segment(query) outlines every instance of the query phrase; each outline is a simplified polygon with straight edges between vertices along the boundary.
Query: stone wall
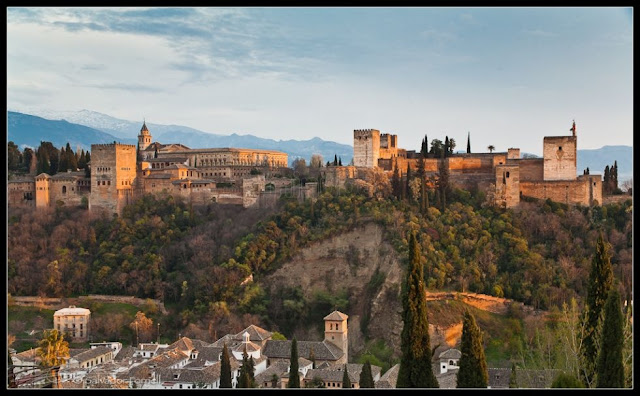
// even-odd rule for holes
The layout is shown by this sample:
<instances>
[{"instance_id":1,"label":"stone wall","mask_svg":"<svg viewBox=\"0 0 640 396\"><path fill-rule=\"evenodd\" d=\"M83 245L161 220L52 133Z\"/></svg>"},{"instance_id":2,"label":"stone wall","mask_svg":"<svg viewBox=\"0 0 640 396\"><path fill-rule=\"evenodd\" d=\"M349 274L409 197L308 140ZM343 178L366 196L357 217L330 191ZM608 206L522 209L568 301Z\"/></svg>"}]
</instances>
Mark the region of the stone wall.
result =
<instances>
[{"instance_id":1,"label":"stone wall","mask_svg":"<svg viewBox=\"0 0 640 396\"><path fill-rule=\"evenodd\" d=\"M543 180L544 175L543 170L544 164L544 160L540 158L534 159L521 159L514 162L518 164L520 168L520 181L539 181ZM510 160L509 163L513 163Z\"/></svg>"},{"instance_id":2,"label":"stone wall","mask_svg":"<svg viewBox=\"0 0 640 396\"><path fill-rule=\"evenodd\" d=\"M540 181L536 182L524 181L520 181L520 189L523 196L531 197L544 200L549 199L560 203L571 204L578 204L588 206L597 201L598 205L602 202L599 190L601 191L601 183L590 178L581 178L577 180L555 181ZM596 183L595 187L592 183ZM596 198L600 196L599 200Z\"/></svg>"},{"instance_id":3,"label":"stone wall","mask_svg":"<svg viewBox=\"0 0 640 396\"><path fill-rule=\"evenodd\" d=\"M35 180L10 180L7 182L8 198L8 206L13 207L35 207L36 200L35 185Z\"/></svg>"},{"instance_id":4,"label":"stone wall","mask_svg":"<svg viewBox=\"0 0 640 396\"><path fill-rule=\"evenodd\" d=\"M543 180L575 180L577 173L576 169L577 167L576 163L577 157L576 151L577 147L577 138L574 136L557 136L553 137L544 137L543 147L544 167L544 175Z\"/></svg>"}]
</instances>

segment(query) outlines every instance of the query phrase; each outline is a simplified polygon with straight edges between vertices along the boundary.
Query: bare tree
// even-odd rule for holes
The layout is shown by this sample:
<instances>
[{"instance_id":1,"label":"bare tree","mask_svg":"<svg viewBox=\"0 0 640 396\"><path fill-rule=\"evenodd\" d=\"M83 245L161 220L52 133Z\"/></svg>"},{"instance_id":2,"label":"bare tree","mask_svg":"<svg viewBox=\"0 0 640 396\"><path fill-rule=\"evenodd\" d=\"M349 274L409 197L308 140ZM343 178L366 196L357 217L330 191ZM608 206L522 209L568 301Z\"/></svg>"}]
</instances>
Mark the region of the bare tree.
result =
<instances>
[{"instance_id":1,"label":"bare tree","mask_svg":"<svg viewBox=\"0 0 640 396\"><path fill-rule=\"evenodd\" d=\"M318 154L313 154L311 157L310 163L310 167L315 168L319 168L323 167L323 159L322 155Z\"/></svg>"}]
</instances>

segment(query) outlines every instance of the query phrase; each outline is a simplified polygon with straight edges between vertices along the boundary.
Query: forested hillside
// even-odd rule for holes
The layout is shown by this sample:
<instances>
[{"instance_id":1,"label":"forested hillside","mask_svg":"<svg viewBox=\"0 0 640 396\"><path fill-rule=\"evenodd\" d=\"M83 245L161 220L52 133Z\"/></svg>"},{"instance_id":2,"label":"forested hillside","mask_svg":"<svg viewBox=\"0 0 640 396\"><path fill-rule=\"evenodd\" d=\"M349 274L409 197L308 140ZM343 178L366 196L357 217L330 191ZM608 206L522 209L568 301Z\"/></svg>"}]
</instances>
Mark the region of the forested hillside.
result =
<instances>
[{"instance_id":1,"label":"forested hillside","mask_svg":"<svg viewBox=\"0 0 640 396\"><path fill-rule=\"evenodd\" d=\"M249 210L227 205L192 207L169 196L159 197L146 196L126 208L122 216L102 215L77 208L59 208L48 210L9 209L8 242L8 292L14 295L68 296L89 293L121 294L162 299L175 314L167 317L163 327L168 332L178 333L188 326L205 331L223 333L248 321L290 334L296 329L281 319L296 316L301 326L317 319L312 307L340 307L348 310L348 295L323 295L313 301L302 298L299 289L285 289L286 295L271 295L262 288L260 280L281 267L302 248L355 228L364 222L375 222L385 229L385 237L402 259L406 259L408 232L417 230L428 289L469 291L507 297L543 309L559 306L577 296L579 301L585 296L589 267L598 234L601 230L611 246L613 272L629 293L631 284L632 240L632 201L600 207L568 207L550 202L524 202L515 211L483 207L481 195L458 190L452 193L445 211L432 207L422 216L415 204L388 199L371 198L358 192L327 190L316 201L300 203L283 199L277 209Z\"/></svg>"}]
</instances>

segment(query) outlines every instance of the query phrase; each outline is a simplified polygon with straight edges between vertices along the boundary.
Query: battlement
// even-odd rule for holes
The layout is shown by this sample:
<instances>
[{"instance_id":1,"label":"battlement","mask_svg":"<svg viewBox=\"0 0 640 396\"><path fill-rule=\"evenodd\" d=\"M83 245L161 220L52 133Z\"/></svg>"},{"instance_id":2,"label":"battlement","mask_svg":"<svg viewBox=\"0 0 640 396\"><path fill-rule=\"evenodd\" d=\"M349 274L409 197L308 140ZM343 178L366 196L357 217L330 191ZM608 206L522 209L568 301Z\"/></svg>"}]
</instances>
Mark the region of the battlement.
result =
<instances>
[{"instance_id":1,"label":"battlement","mask_svg":"<svg viewBox=\"0 0 640 396\"><path fill-rule=\"evenodd\" d=\"M106 149L115 147L126 148L136 149L135 145L119 143L117 142L113 142L115 143L101 144L92 144L91 146L92 150L97 149Z\"/></svg>"},{"instance_id":2,"label":"battlement","mask_svg":"<svg viewBox=\"0 0 640 396\"><path fill-rule=\"evenodd\" d=\"M379 130L375 129L355 129L354 132L365 133L370 133L374 132L374 131L379 133Z\"/></svg>"}]
</instances>

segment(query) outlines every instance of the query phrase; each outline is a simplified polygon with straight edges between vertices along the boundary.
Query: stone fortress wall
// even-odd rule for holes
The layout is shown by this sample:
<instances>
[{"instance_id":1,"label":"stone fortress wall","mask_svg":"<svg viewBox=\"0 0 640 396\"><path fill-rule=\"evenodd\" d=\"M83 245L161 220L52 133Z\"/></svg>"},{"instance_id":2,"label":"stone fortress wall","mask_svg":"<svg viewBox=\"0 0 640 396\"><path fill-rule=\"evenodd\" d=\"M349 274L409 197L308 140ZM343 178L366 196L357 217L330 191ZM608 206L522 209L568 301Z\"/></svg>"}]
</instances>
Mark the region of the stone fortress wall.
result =
<instances>
[{"instance_id":1,"label":"stone fortress wall","mask_svg":"<svg viewBox=\"0 0 640 396\"><path fill-rule=\"evenodd\" d=\"M495 204L504 207L513 207L518 205L522 196L543 199L549 199L566 204L597 205L602 203L602 181L600 175L585 175L577 176L577 138L574 124L572 136L548 136L543 138L543 158L527 159L520 158L520 148L509 148L507 152L454 154L444 159L432 158L423 159L425 170L428 176L437 177L441 164L449 170L451 184L457 187L466 189L477 188L491 192L495 198ZM361 168L378 168L390 175L396 167L405 179L408 166L414 173L418 165L418 154L399 148L397 135L382 134L376 129L354 130L354 166L342 167L330 167L325 170L326 186L343 187L352 180L363 179Z\"/></svg>"}]
</instances>

